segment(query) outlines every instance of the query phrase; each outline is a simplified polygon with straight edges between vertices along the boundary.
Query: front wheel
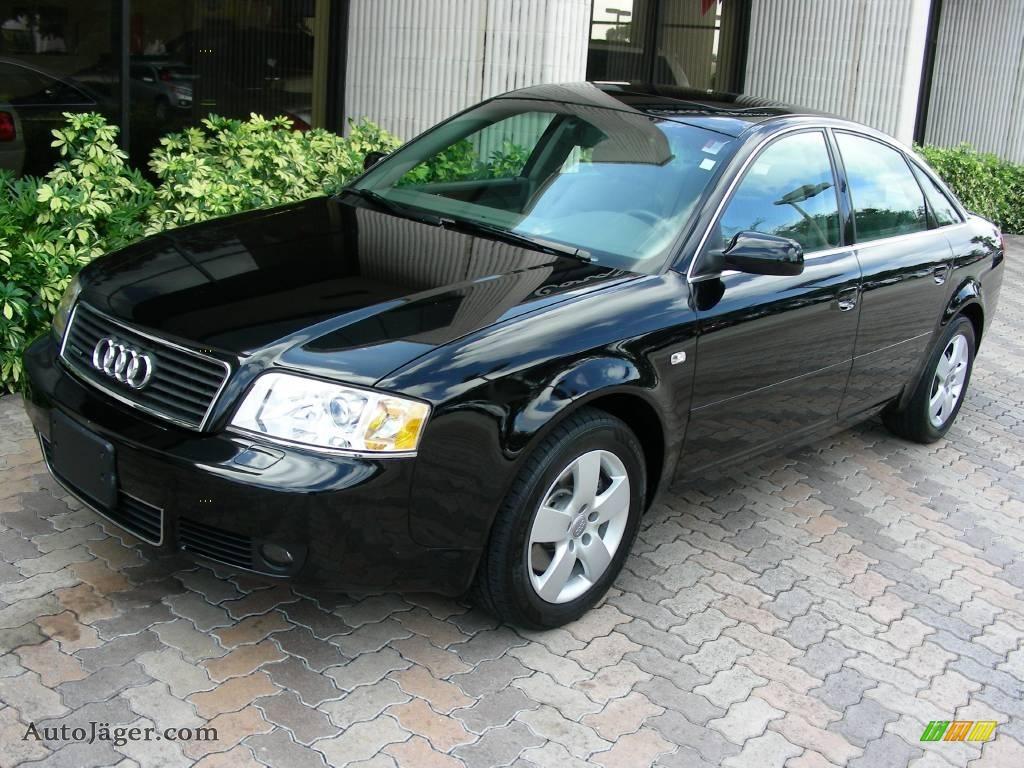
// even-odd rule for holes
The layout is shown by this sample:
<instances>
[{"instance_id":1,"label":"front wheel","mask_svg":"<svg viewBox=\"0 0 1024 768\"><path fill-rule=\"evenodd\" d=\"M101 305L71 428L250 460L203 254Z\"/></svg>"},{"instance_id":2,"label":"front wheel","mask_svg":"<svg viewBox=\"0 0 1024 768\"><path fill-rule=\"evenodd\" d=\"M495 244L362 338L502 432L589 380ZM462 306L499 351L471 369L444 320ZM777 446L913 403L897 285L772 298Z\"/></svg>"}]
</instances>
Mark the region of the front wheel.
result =
<instances>
[{"instance_id":1,"label":"front wheel","mask_svg":"<svg viewBox=\"0 0 1024 768\"><path fill-rule=\"evenodd\" d=\"M890 430L899 436L921 443L931 443L943 437L952 425L962 405L968 386L975 356L976 342L973 325L969 319L961 316L951 322L934 348L919 382L909 401L903 409L891 408L883 413L883 421Z\"/></svg>"},{"instance_id":2,"label":"front wheel","mask_svg":"<svg viewBox=\"0 0 1024 768\"><path fill-rule=\"evenodd\" d=\"M538 629L560 626L581 616L603 596L621 569L631 547L644 506L645 468L642 450L633 432L619 419L595 409L583 409L561 423L526 461L495 521L490 539L479 568L474 591L477 602L501 619L520 626Z\"/></svg>"}]
</instances>

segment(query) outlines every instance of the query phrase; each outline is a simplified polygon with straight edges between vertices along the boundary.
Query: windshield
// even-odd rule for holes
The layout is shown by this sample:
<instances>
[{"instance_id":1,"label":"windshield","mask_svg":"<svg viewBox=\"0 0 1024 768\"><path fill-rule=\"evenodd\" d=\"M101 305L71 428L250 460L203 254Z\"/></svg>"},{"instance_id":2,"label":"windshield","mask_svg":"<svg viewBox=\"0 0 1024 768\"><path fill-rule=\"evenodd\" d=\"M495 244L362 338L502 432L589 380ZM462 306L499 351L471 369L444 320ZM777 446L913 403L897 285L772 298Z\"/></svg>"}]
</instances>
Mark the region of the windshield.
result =
<instances>
[{"instance_id":1,"label":"windshield","mask_svg":"<svg viewBox=\"0 0 1024 768\"><path fill-rule=\"evenodd\" d=\"M708 184L735 149L732 138L719 133L634 111L521 99L499 99L487 103L433 129L377 165L354 186L394 204L392 209L426 212L470 226L497 228L520 236L577 249L596 263L639 272L657 272L664 263L668 250L689 221Z\"/></svg>"}]
</instances>

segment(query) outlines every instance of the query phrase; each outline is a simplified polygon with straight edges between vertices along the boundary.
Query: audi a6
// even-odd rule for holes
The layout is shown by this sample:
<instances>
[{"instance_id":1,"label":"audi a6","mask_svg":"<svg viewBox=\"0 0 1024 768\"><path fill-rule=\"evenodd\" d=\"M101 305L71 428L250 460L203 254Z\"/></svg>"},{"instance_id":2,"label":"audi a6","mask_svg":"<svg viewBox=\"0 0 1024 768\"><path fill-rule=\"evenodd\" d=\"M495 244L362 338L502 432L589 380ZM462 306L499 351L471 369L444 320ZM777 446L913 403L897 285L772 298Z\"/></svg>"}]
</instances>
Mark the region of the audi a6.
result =
<instances>
[{"instance_id":1,"label":"audi a6","mask_svg":"<svg viewBox=\"0 0 1024 768\"><path fill-rule=\"evenodd\" d=\"M915 153L866 126L757 99L653 87L584 84L528 88L493 98L446 121L385 157L367 156L366 171L338 194L164 232L94 261L71 283L49 333L27 349L27 405L49 469L71 494L157 551L183 550L229 566L351 591L426 590L472 598L505 620L528 627L552 627L579 617L605 593L624 563L643 515L661 489L674 482L697 483L712 469L811 440L878 413L895 434L920 443L940 439L957 417L980 345L996 308L1005 251L998 228L968 212Z\"/></svg>"}]
</instances>

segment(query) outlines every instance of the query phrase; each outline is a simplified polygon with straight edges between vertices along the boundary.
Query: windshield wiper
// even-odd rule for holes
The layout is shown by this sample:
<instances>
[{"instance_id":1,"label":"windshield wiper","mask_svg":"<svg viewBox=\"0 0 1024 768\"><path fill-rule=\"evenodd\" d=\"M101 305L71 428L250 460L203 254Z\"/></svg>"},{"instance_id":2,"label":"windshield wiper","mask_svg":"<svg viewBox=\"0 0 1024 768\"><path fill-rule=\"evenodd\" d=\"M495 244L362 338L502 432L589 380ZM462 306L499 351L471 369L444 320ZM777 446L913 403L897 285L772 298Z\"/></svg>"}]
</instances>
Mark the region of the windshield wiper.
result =
<instances>
[{"instance_id":1,"label":"windshield wiper","mask_svg":"<svg viewBox=\"0 0 1024 768\"><path fill-rule=\"evenodd\" d=\"M370 189L354 187L348 187L341 192L356 196L371 202L379 208L399 217L437 226L441 226L445 221L442 217L427 213L396 202Z\"/></svg>"},{"instance_id":2,"label":"windshield wiper","mask_svg":"<svg viewBox=\"0 0 1024 768\"><path fill-rule=\"evenodd\" d=\"M550 254L570 257L586 263L590 263L595 260L590 253L583 249L545 239L525 235L493 225L467 219L444 217L442 221L442 226L464 229L486 234L500 240Z\"/></svg>"}]
</instances>

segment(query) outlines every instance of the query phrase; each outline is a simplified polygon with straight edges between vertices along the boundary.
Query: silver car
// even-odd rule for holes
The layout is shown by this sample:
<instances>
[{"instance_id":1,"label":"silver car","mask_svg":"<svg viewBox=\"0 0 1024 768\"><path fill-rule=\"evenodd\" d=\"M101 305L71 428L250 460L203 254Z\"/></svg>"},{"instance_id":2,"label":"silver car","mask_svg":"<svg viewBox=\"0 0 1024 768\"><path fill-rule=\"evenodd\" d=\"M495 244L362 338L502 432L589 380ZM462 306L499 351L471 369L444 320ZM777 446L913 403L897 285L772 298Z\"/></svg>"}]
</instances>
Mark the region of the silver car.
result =
<instances>
[{"instance_id":1,"label":"silver car","mask_svg":"<svg viewBox=\"0 0 1024 768\"><path fill-rule=\"evenodd\" d=\"M150 62L132 62L130 69L130 88L132 101L137 105L151 104L158 119L163 120L172 114L172 110L186 110L192 108L194 75L188 66L178 62L158 61Z\"/></svg>"}]
</instances>

